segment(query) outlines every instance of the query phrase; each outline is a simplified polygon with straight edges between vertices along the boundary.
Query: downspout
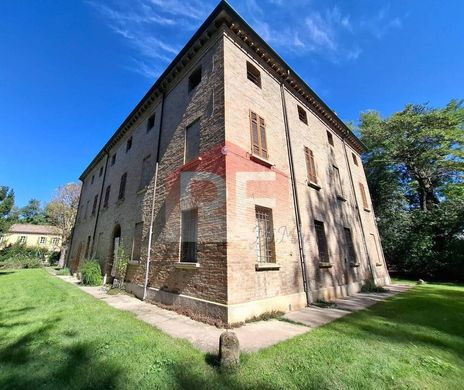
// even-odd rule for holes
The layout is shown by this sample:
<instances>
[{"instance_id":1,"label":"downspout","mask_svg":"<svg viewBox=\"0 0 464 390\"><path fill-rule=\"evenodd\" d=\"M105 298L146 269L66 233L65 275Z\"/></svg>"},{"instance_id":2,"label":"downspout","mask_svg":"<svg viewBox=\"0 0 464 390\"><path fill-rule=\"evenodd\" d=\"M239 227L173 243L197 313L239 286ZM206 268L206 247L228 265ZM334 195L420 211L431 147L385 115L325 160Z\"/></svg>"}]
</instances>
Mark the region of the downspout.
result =
<instances>
[{"instance_id":1,"label":"downspout","mask_svg":"<svg viewBox=\"0 0 464 390\"><path fill-rule=\"evenodd\" d=\"M307 306L309 306L313 301L311 292L307 277L307 270L306 259L304 249L304 242L301 230L301 217L298 196L296 185L296 179L294 169L293 155L292 151L290 134L288 122L288 117L285 97L285 93L283 81L280 84L283 113L287 148L291 181L296 223L299 252L303 283L304 290L306 295Z\"/></svg>"},{"instance_id":2,"label":"downspout","mask_svg":"<svg viewBox=\"0 0 464 390\"><path fill-rule=\"evenodd\" d=\"M95 247L95 237L98 224L99 216L101 208L102 198L103 193L106 179L107 169L109 157L109 154L107 150L106 153L106 158L101 189L99 197L99 199L96 217L93 233L92 238L92 245L90 253L93 254Z\"/></svg>"},{"instance_id":3,"label":"downspout","mask_svg":"<svg viewBox=\"0 0 464 390\"><path fill-rule=\"evenodd\" d=\"M146 300L147 296L149 269L151 258L151 251L153 230L154 218L155 207L156 199L156 193L158 177L159 165L159 160L161 141L164 111L164 104L165 94L163 91L162 95L161 108L160 123L157 148L155 170L155 175L153 189L152 203L151 208L151 212L148 241L147 254L145 276L144 285L143 296L142 300Z\"/></svg>"},{"instance_id":4,"label":"downspout","mask_svg":"<svg viewBox=\"0 0 464 390\"><path fill-rule=\"evenodd\" d=\"M342 139L343 142L345 158L349 173L350 179L353 195L355 199L357 212L360 223L364 247L368 262L368 265L372 276L374 282L375 280L375 273L371 263L371 260L369 254L367 245L367 241L365 235L364 227L360 210L359 203L356 193L351 167L349 163L345 138Z\"/></svg>"}]
</instances>

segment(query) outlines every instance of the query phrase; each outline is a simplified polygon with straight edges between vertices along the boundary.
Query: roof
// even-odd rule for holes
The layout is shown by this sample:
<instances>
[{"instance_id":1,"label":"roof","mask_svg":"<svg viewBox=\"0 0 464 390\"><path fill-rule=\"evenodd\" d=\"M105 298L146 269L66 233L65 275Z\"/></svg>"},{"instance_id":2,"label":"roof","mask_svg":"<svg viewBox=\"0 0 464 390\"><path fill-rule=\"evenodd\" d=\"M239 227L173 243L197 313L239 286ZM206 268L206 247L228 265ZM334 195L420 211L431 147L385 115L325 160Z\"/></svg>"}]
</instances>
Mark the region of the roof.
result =
<instances>
[{"instance_id":1,"label":"roof","mask_svg":"<svg viewBox=\"0 0 464 390\"><path fill-rule=\"evenodd\" d=\"M155 100L159 96L166 90L169 85L216 31L224 24L264 60L285 84L287 88L292 90L312 107L315 113L350 144L354 149L360 153L366 150L366 146L362 143L346 125L322 100L306 83L253 29L226 1L221 0L216 7L162 74L137 105L122 123L113 135L80 176L81 181L93 167L108 153L110 149L143 114Z\"/></svg>"},{"instance_id":2,"label":"roof","mask_svg":"<svg viewBox=\"0 0 464 390\"><path fill-rule=\"evenodd\" d=\"M23 224L14 224L9 228L9 233L16 233L33 234L56 235L62 236L60 229L54 226L46 225Z\"/></svg>"}]
</instances>

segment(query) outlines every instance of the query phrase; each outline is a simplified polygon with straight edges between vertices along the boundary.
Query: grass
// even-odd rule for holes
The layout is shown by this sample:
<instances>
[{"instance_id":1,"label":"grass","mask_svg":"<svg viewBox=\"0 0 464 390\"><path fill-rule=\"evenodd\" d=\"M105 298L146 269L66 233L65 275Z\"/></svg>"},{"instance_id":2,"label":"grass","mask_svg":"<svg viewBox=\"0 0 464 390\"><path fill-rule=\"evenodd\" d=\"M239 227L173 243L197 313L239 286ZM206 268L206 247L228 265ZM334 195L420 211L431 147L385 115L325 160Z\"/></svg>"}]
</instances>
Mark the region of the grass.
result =
<instances>
[{"instance_id":1,"label":"grass","mask_svg":"<svg viewBox=\"0 0 464 390\"><path fill-rule=\"evenodd\" d=\"M205 389L376 389L388 388L453 389L461 388L464 375L464 288L450 285L422 285L362 312L345 317L321 328L253 354L242 354L242 369L232 374L222 373L212 364L216 359L193 348L188 342L172 338L138 320L132 315L112 308L40 269L0 272L0 389L63 389L111 388L132 389Z\"/></svg>"}]
</instances>

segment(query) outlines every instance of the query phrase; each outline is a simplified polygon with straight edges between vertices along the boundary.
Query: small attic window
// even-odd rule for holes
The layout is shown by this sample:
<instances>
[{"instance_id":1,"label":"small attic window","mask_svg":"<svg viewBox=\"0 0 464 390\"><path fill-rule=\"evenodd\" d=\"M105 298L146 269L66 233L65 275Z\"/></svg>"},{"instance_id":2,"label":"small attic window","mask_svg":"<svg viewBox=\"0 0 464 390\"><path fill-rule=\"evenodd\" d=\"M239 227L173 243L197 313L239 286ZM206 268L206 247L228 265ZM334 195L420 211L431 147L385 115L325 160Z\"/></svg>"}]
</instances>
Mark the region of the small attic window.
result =
<instances>
[{"instance_id":1,"label":"small attic window","mask_svg":"<svg viewBox=\"0 0 464 390\"><path fill-rule=\"evenodd\" d=\"M261 78L260 71L253 65L249 62L247 60L247 78L255 84L260 88L261 88Z\"/></svg>"},{"instance_id":2,"label":"small attic window","mask_svg":"<svg viewBox=\"0 0 464 390\"><path fill-rule=\"evenodd\" d=\"M307 113L302 107L298 105L297 107L298 109L298 114L300 121L301 121L307 125L308 124Z\"/></svg>"},{"instance_id":3,"label":"small attic window","mask_svg":"<svg viewBox=\"0 0 464 390\"><path fill-rule=\"evenodd\" d=\"M329 131L327 131L327 135L329 144L332 146L334 146L334 142L332 133Z\"/></svg>"},{"instance_id":4,"label":"small attic window","mask_svg":"<svg viewBox=\"0 0 464 390\"><path fill-rule=\"evenodd\" d=\"M201 66L194 70L189 77L189 81L188 90L190 92L201 82L202 74L202 70Z\"/></svg>"}]
</instances>

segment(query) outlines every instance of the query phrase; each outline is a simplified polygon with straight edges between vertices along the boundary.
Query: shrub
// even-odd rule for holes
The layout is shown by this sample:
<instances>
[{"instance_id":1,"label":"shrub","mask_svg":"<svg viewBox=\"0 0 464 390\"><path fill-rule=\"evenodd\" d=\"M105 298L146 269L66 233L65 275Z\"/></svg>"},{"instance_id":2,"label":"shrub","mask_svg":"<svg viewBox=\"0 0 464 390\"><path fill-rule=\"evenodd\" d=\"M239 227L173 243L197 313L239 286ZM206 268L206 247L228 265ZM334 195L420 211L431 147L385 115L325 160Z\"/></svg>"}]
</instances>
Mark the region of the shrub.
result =
<instances>
[{"instance_id":1,"label":"shrub","mask_svg":"<svg viewBox=\"0 0 464 390\"><path fill-rule=\"evenodd\" d=\"M94 286L102 284L103 278L102 280L101 269L99 262L95 260L85 260L83 265L79 269L81 276L81 282L85 285Z\"/></svg>"},{"instance_id":2,"label":"shrub","mask_svg":"<svg viewBox=\"0 0 464 390\"><path fill-rule=\"evenodd\" d=\"M42 266L45 259L46 259L47 251L44 251L43 248L35 248L27 247L24 245L18 244L14 244L0 250L0 269L23 268L36 268Z\"/></svg>"},{"instance_id":3,"label":"shrub","mask_svg":"<svg viewBox=\"0 0 464 390\"><path fill-rule=\"evenodd\" d=\"M381 286L376 286L374 282L371 280L367 280L365 284L361 287L361 292L366 293L385 293L389 291L389 290Z\"/></svg>"}]
</instances>

